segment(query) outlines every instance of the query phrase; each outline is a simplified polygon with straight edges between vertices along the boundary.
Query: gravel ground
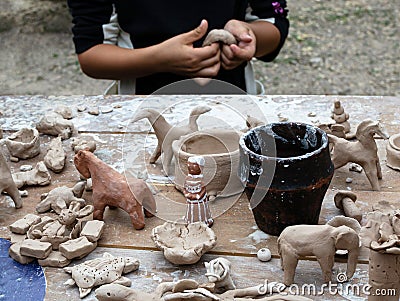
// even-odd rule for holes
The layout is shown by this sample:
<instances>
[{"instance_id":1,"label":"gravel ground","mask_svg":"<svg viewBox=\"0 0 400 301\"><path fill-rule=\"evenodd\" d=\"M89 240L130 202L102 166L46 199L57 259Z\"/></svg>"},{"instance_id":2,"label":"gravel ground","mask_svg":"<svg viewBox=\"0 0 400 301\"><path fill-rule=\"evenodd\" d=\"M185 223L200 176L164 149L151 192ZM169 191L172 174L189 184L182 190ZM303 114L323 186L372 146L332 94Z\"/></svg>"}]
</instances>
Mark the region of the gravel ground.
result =
<instances>
[{"instance_id":1,"label":"gravel ground","mask_svg":"<svg viewBox=\"0 0 400 301\"><path fill-rule=\"evenodd\" d=\"M267 94L322 94L345 95L400 95L400 32L400 0L380 0L376 1L356 0L294 1L288 0L289 14L291 25L289 37L279 57L272 63L255 62L256 77L264 83ZM46 6L41 5L41 11L30 1L31 7L21 12L22 4L29 0L2 0L0 7L3 13L0 23L0 94L42 94L46 95L101 94L110 82L91 79L81 73L74 51L68 17L62 17L66 10L65 3L58 1L40 1L53 5L45 11ZM54 12L54 4L62 14L49 14L49 10ZM11 13L18 13L18 17L13 18ZM32 6L37 10L32 13Z\"/></svg>"}]
</instances>

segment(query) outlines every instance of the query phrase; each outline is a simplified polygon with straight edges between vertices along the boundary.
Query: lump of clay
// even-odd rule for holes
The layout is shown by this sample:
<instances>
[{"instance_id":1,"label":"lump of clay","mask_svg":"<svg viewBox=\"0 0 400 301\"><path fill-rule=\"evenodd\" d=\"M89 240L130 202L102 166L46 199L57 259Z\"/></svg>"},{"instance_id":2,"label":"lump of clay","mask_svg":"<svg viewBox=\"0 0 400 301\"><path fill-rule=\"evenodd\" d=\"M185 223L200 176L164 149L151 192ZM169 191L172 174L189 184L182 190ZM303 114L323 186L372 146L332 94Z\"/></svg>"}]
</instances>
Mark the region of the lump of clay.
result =
<instances>
[{"instance_id":1,"label":"lump of clay","mask_svg":"<svg viewBox=\"0 0 400 301\"><path fill-rule=\"evenodd\" d=\"M222 29L214 29L209 32L204 41L202 45L204 48L204 46L208 46L214 43L222 43L227 45L236 44L237 44L236 38L233 35L233 34L226 30Z\"/></svg>"},{"instance_id":2,"label":"lump of clay","mask_svg":"<svg viewBox=\"0 0 400 301\"><path fill-rule=\"evenodd\" d=\"M96 144L93 138L85 137L75 137L77 138L72 138L71 146L75 153L76 153L80 150L89 150L90 152L94 152L96 149Z\"/></svg>"},{"instance_id":3,"label":"lump of clay","mask_svg":"<svg viewBox=\"0 0 400 301\"><path fill-rule=\"evenodd\" d=\"M49 148L46 155L45 154L44 161L45 165L51 170L57 173L61 172L64 168L65 164L66 155L63 148L62 144L61 137L57 137L50 142Z\"/></svg>"},{"instance_id":4,"label":"lump of clay","mask_svg":"<svg viewBox=\"0 0 400 301\"><path fill-rule=\"evenodd\" d=\"M328 134L329 141L333 146L332 161L336 170L350 162L356 163L362 166L373 190L380 190L379 179L382 179L382 173L378 156L376 143L373 136L376 134L387 140L388 136L379 123L368 119L363 121L358 125L356 133L357 141L351 141Z\"/></svg>"},{"instance_id":5,"label":"lump of clay","mask_svg":"<svg viewBox=\"0 0 400 301\"><path fill-rule=\"evenodd\" d=\"M139 260L131 257L115 257L108 253L104 253L103 257L86 261L73 267L67 267L63 269L67 272L71 274L72 279L67 281L66 284L71 285L75 284L79 287L80 298L87 296L91 291L93 287L105 284L113 283L127 286L131 286L131 280L121 275L137 270L139 267Z\"/></svg>"},{"instance_id":6,"label":"lump of clay","mask_svg":"<svg viewBox=\"0 0 400 301\"><path fill-rule=\"evenodd\" d=\"M20 188L26 185L31 186L39 185L40 186L45 186L50 184L51 182L51 176L43 161L39 161L41 162L38 162L34 169L24 172L17 172L13 174L12 175L14 181L18 188Z\"/></svg>"},{"instance_id":7,"label":"lump of clay","mask_svg":"<svg viewBox=\"0 0 400 301\"><path fill-rule=\"evenodd\" d=\"M257 253L257 257L260 261L265 262L270 261L272 256L271 253L271 251L267 248L260 248Z\"/></svg>"},{"instance_id":8,"label":"lump of clay","mask_svg":"<svg viewBox=\"0 0 400 301\"><path fill-rule=\"evenodd\" d=\"M28 230L31 226L36 224L40 222L41 220L42 219L38 216L33 214L28 214L23 218L18 220L9 226L10 231L17 234L26 234Z\"/></svg>"},{"instance_id":9,"label":"lump of clay","mask_svg":"<svg viewBox=\"0 0 400 301\"><path fill-rule=\"evenodd\" d=\"M147 118L154 130L158 141L157 147L151 156L149 162L154 164L163 152L164 153L163 164L164 171L168 174L170 173L170 165L173 155L172 146L172 142L179 139L182 136L198 131L197 120L201 114L203 114L211 110L211 108L207 106L197 106L191 111L188 124L183 126L173 126L169 124L161 114L161 113L153 109L144 109L136 114L132 122L136 122L142 119Z\"/></svg>"},{"instance_id":10,"label":"lump of clay","mask_svg":"<svg viewBox=\"0 0 400 301\"><path fill-rule=\"evenodd\" d=\"M39 133L36 129L30 128L23 128L17 132L7 137L7 139L5 140L7 148L12 156L21 159L27 159L32 158L36 156L40 153L40 146Z\"/></svg>"},{"instance_id":11,"label":"lump of clay","mask_svg":"<svg viewBox=\"0 0 400 301\"><path fill-rule=\"evenodd\" d=\"M1 151L0 152L0 193L5 192L11 197L14 202L15 206L15 208L21 208L23 204L22 200L21 199L20 193L15 182L14 181L9 167Z\"/></svg>"},{"instance_id":12,"label":"lump of clay","mask_svg":"<svg viewBox=\"0 0 400 301\"><path fill-rule=\"evenodd\" d=\"M357 232L348 226L342 225L332 226L328 225L301 225L289 226L283 230L278 239L278 252L281 257L281 264L284 271L284 279L283 284L290 285L294 282L295 270L300 257L309 256L316 256L322 270L324 282L331 282L332 268L334 264L334 257L336 250L348 250L347 272L346 273L347 279L351 278L356 270L357 260L359 252L359 237Z\"/></svg>"},{"instance_id":13,"label":"lump of clay","mask_svg":"<svg viewBox=\"0 0 400 301\"><path fill-rule=\"evenodd\" d=\"M217 292L224 292L230 290L237 289L231 277L231 263L225 258L220 257L204 263L207 271L205 275L210 283L215 283L215 288Z\"/></svg>"},{"instance_id":14,"label":"lump of clay","mask_svg":"<svg viewBox=\"0 0 400 301\"><path fill-rule=\"evenodd\" d=\"M145 225L144 218L144 213L147 217L151 217L156 211L156 205L154 197L146 182L140 179L132 178L127 179L113 168L102 161L89 151L81 150L74 157L74 164L83 177L88 178L92 178L93 199L94 211L93 218L99 220L103 220L104 211L106 206L111 206L121 208L129 214L133 225L135 229L143 229Z\"/></svg>"},{"instance_id":15,"label":"lump of clay","mask_svg":"<svg viewBox=\"0 0 400 301\"><path fill-rule=\"evenodd\" d=\"M76 184L73 188L71 188L64 186L59 187L55 188L48 193L42 195L42 199L40 203L36 207L36 211L39 213L43 213L50 210L50 209L54 210L58 214L60 214L61 210L69 207L72 202L76 202L80 203L82 207L86 205L85 200L81 198L83 191L85 187L85 182L81 181Z\"/></svg>"},{"instance_id":16,"label":"lump of clay","mask_svg":"<svg viewBox=\"0 0 400 301\"><path fill-rule=\"evenodd\" d=\"M72 119L74 116L71 108L67 106L63 105L59 105L54 111L56 113L60 115L65 119Z\"/></svg>"},{"instance_id":17,"label":"lump of clay","mask_svg":"<svg viewBox=\"0 0 400 301\"><path fill-rule=\"evenodd\" d=\"M155 227L152 231L152 238L158 248L162 250L166 259L174 264L193 264L199 261L202 255L213 248L216 244L216 237L214 233L205 223L201 222L192 223L187 225L167 222L162 225Z\"/></svg>"},{"instance_id":18,"label":"lump of clay","mask_svg":"<svg viewBox=\"0 0 400 301\"><path fill-rule=\"evenodd\" d=\"M55 136L59 136L63 139L67 139L71 137L75 130L73 123L69 120L63 118L61 115L54 112L52 112L43 116L40 120L36 125L37 130L41 133L50 135Z\"/></svg>"}]
</instances>

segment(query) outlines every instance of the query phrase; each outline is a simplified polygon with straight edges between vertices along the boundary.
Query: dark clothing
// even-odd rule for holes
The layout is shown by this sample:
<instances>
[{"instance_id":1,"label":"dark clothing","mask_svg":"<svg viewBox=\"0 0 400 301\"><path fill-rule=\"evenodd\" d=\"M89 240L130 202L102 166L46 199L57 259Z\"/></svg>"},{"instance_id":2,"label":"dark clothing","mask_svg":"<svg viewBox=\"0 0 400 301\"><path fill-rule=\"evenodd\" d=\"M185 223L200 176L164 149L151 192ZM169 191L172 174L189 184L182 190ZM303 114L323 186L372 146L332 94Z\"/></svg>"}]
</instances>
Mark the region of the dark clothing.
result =
<instances>
[{"instance_id":1,"label":"dark clothing","mask_svg":"<svg viewBox=\"0 0 400 301\"><path fill-rule=\"evenodd\" d=\"M197 27L203 18L209 22L209 30L223 28L230 19L245 20L246 10L249 4L252 10L252 14L261 19L275 18L274 23L281 32L281 41L279 47L272 53L260 58L265 61L271 61L277 56L287 36L289 24L287 18L286 1L273 1L257 0L249 1L229 0L211 1L207 0L201 1L189 1L185 0L165 1L127 0L67 0L73 19L73 32L76 51L79 54L98 44L102 44L104 40L103 25L109 23L114 7L118 17L119 27L130 35L130 39L134 48L141 48L157 44L177 35L191 30ZM148 94L168 84L185 78L177 75L160 73L140 78L136 80L137 94ZM245 90L244 77L244 65L230 71L220 70L217 79L229 82ZM194 45L201 47L202 40Z\"/></svg>"}]
</instances>

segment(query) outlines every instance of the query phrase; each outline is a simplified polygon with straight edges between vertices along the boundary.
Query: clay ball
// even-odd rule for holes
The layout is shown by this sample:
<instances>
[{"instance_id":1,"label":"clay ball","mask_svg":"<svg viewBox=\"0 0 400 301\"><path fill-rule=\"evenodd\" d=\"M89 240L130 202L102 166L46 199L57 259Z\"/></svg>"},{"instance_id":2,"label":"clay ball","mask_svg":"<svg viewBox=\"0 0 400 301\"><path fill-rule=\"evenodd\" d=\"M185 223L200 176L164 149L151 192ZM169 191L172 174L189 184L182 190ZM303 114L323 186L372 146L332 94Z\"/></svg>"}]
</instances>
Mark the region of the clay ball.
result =
<instances>
[{"instance_id":1,"label":"clay ball","mask_svg":"<svg viewBox=\"0 0 400 301\"><path fill-rule=\"evenodd\" d=\"M260 261L265 262L270 261L271 259L271 251L267 248L261 248L257 253L257 257Z\"/></svg>"}]
</instances>

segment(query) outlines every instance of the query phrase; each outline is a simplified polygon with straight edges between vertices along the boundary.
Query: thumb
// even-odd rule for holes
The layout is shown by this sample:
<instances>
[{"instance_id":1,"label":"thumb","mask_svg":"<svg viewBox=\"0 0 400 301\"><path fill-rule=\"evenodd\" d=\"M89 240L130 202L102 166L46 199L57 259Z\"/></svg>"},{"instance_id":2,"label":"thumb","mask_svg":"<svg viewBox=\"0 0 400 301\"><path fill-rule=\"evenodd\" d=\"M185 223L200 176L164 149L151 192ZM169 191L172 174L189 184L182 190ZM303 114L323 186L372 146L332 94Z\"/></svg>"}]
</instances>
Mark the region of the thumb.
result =
<instances>
[{"instance_id":1,"label":"thumb","mask_svg":"<svg viewBox=\"0 0 400 301\"><path fill-rule=\"evenodd\" d=\"M208 27L208 23L207 21L203 19L198 27L184 34L185 42L189 44L190 44L200 39L206 34Z\"/></svg>"}]
</instances>

